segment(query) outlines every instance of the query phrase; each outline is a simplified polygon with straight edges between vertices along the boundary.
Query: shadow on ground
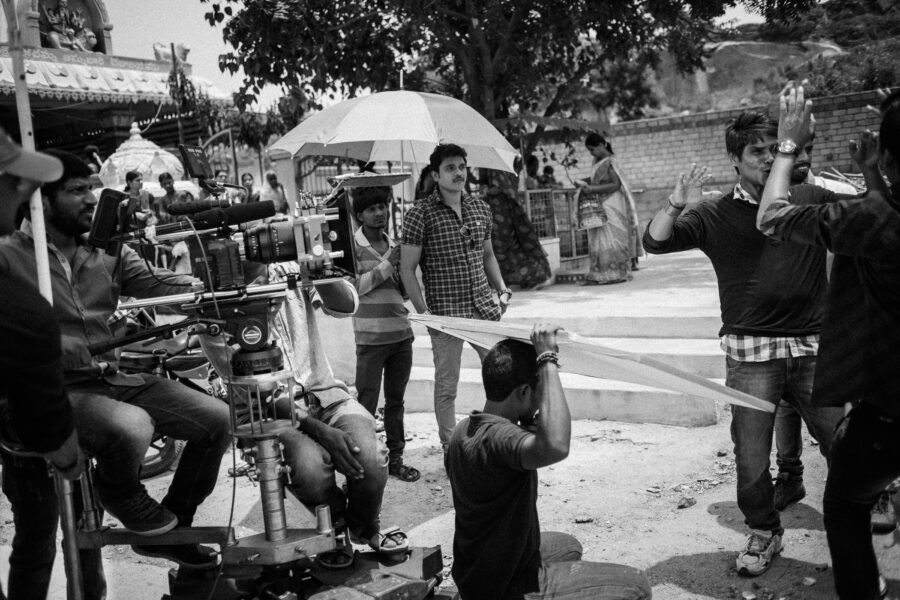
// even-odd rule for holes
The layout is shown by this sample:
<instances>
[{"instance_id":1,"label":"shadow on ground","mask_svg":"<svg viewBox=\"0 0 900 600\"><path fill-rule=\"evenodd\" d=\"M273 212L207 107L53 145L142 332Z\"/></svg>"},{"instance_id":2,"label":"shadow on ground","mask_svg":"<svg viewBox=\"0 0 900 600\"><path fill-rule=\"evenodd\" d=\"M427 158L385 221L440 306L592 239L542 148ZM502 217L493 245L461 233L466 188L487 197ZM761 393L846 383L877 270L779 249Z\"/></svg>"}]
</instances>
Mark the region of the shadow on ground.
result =
<instances>
[{"instance_id":1,"label":"shadow on ground","mask_svg":"<svg viewBox=\"0 0 900 600\"><path fill-rule=\"evenodd\" d=\"M787 529L802 529L824 531L823 518L821 513L814 508L801 502L787 507L781 514L782 526ZM726 501L710 504L707 509L708 513L715 516L719 525L742 533L748 531L747 527L744 522L744 517L735 501Z\"/></svg>"},{"instance_id":2,"label":"shadow on ground","mask_svg":"<svg viewBox=\"0 0 900 600\"><path fill-rule=\"evenodd\" d=\"M734 566L737 553L733 551L724 551L676 556L665 560L645 569L645 573L653 586L669 584L696 596L719 598L740 598L743 591L751 591L759 598L774 598L787 597L793 600L804 598L823 600L835 599L831 571L815 571L815 564L790 558L780 557L774 561L770 570L757 578L746 578L738 576ZM817 573L813 585L804 585L803 580L811 571ZM710 576L717 572L720 576Z\"/></svg>"}]
</instances>

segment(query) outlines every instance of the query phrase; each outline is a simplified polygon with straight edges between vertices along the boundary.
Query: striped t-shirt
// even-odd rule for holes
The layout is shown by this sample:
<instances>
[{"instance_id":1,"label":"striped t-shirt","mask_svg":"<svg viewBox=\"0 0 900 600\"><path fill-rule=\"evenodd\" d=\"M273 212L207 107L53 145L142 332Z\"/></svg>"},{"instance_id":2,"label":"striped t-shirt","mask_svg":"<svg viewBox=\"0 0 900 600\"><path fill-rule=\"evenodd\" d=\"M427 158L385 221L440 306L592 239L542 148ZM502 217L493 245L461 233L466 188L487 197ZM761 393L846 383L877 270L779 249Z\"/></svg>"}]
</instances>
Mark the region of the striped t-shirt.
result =
<instances>
[{"instance_id":1,"label":"striped t-shirt","mask_svg":"<svg viewBox=\"0 0 900 600\"><path fill-rule=\"evenodd\" d=\"M359 296L359 307L353 318L356 345L386 345L412 338L413 334L400 290L399 273L388 260L390 250L397 245L390 237L384 234L389 246L389 251L382 256L373 248L360 227L356 232L354 249L356 261L357 276L354 282Z\"/></svg>"}]
</instances>

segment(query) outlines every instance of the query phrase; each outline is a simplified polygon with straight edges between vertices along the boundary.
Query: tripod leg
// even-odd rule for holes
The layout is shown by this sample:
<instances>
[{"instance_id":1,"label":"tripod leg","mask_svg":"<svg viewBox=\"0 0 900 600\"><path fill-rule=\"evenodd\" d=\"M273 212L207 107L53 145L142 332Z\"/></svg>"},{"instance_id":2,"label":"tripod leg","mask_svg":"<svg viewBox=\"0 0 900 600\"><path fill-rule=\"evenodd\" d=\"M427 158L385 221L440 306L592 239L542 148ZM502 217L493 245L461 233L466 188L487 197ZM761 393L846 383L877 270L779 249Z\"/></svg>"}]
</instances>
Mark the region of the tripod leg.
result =
<instances>
[{"instance_id":1,"label":"tripod leg","mask_svg":"<svg viewBox=\"0 0 900 600\"><path fill-rule=\"evenodd\" d=\"M54 478L60 510L60 518L63 531L63 540L62 545L67 583L67 600L84 600L83 584L79 552L76 539L77 531L73 494L73 487L72 482L64 478L58 473L54 471Z\"/></svg>"}]
</instances>

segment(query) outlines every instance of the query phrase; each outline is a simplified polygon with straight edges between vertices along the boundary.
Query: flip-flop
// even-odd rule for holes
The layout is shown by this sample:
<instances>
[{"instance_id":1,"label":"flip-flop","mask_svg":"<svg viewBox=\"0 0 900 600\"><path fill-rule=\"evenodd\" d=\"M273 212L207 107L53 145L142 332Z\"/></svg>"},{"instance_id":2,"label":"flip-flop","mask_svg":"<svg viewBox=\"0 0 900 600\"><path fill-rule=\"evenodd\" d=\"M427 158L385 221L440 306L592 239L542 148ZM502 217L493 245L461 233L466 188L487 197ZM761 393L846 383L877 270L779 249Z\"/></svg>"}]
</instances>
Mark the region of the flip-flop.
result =
<instances>
[{"instance_id":1,"label":"flip-flop","mask_svg":"<svg viewBox=\"0 0 900 600\"><path fill-rule=\"evenodd\" d=\"M389 556L407 552L409 548L409 541L407 535L401 530L399 526L395 526L384 529L367 539L357 536L351 533L351 541L354 543L367 545L373 550L382 555ZM393 540L397 545L390 547L383 546L387 540Z\"/></svg>"},{"instance_id":2,"label":"flip-flop","mask_svg":"<svg viewBox=\"0 0 900 600\"><path fill-rule=\"evenodd\" d=\"M399 462L389 463L389 475L393 476L405 482L414 482L420 479L420 472L415 468L398 461Z\"/></svg>"}]
</instances>

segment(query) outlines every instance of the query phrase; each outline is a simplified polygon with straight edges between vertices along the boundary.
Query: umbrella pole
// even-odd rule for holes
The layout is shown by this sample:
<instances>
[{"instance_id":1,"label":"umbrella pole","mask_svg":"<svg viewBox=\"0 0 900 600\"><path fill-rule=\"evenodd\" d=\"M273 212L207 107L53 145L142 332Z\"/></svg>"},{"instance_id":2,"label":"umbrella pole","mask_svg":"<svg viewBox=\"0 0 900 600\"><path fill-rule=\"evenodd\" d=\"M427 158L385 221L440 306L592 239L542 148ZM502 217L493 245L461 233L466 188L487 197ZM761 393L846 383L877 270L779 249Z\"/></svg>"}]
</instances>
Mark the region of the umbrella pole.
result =
<instances>
[{"instance_id":1,"label":"umbrella pole","mask_svg":"<svg viewBox=\"0 0 900 600\"><path fill-rule=\"evenodd\" d=\"M21 30L19 24L28 9L29 2L21 2L17 8L16 0L2 0L8 27L9 50L12 61L15 86L15 94L22 147L30 152L35 150L34 136L24 63L24 56ZM52 304L52 294L46 232L41 194L37 189L30 198L30 218L33 234L37 269L38 289L42 296Z\"/></svg>"},{"instance_id":2,"label":"umbrella pole","mask_svg":"<svg viewBox=\"0 0 900 600\"><path fill-rule=\"evenodd\" d=\"M407 189L408 187L407 182L403 182L401 196L401 205L400 209L401 221L401 226L404 221ZM400 143L401 147L401 174L405 169L404 145L402 139ZM394 221L394 231L395 237L399 237L399 234L396 221L396 215L392 210L392 217ZM402 88L402 70L401 72L401 90Z\"/></svg>"}]
</instances>

